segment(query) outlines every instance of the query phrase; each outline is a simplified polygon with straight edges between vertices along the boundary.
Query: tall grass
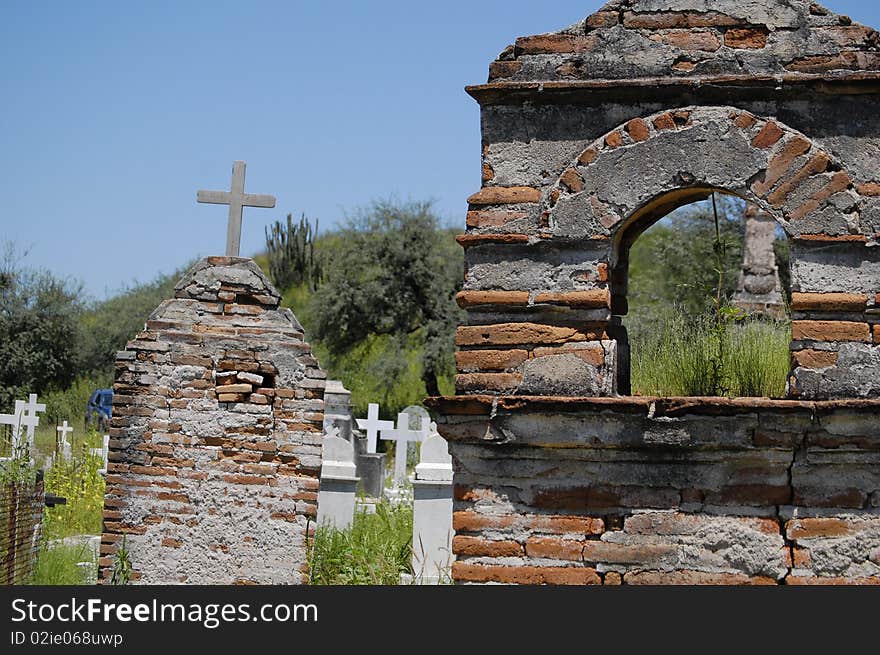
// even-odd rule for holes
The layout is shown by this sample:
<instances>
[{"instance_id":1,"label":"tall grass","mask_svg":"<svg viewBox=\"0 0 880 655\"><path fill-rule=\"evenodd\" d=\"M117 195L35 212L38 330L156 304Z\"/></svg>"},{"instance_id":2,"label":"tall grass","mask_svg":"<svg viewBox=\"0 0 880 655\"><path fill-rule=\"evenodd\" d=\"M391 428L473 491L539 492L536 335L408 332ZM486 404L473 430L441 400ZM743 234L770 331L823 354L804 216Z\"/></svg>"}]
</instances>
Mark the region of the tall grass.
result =
<instances>
[{"instance_id":1,"label":"tall grass","mask_svg":"<svg viewBox=\"0 0 880 655\"><path fill-rule=\"evenodd\" d=\"M74 544L54 543L44 540L38 554L31 583L35 585L76 585L93 584L97 565L97 559L93 550L86 544Z\"/></svg>"},{"instance_id":2,"label":"tall grass","mask_svg":"<svg viewBox=\"0 0 880 655\"><path fill-rule=\"evenodd\" d=\"M340 530L326 526L317 529L309 550L310 584L317 585L398 585L401 573L410 573L413 509L409 504L393 505L387 501L377 503L375 513L356 512L353 523L348 529Z\"/></svg>"},{"instance_id":3,"label":"tall grass","mask_svg":"<svg viewBox=\"0 0 880 655\"><path fill-rule=\"evenodd\" d=\"M671 311L658 320L631 326L631 376L633 393L654 396L718 396L717 376L713 375L713 367L717 362L719 350L718 335L711 315L685 317L681 312ZM753 319L729 324L722 337L721 385L728 396L779 397L784 395L789 365L790 328L788 323Z\"/></svg>"}]
</instances>

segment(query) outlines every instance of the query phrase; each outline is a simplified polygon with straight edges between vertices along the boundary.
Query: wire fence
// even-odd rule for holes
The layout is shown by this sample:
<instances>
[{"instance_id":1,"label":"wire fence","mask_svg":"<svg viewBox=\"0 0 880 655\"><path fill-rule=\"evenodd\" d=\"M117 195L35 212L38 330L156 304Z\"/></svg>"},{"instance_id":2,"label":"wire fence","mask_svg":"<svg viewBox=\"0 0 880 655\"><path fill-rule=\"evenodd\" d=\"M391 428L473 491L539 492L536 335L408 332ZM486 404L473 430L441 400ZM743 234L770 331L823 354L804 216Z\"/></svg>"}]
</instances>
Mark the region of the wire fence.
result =
<instances>
[{"instance_id":1,"label":"wire fence","mask_svg":"<svg viewBox=\"0 0 880 655\"><path fill-rule=\"evenodd\" d=\"M42 480L35 482L16 482L6 483L0 486L0 585L16 585L27 584L31 579L40 545L42 518L44 503L44 484Z\"/></svg>"}]
</instances>

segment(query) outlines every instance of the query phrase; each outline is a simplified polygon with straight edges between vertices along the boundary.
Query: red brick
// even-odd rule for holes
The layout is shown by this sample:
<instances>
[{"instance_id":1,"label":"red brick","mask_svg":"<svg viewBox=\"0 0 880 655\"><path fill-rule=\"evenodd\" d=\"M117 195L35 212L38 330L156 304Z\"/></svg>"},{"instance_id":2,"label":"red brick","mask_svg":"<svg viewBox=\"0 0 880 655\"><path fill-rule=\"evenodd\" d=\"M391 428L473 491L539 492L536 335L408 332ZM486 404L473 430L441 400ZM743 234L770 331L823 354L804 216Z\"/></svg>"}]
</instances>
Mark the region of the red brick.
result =
<instances>
[{"instance_id":1,"label":"red brick","mask_svg":"<svg viewBox=\"0 0 880 655\"><path fill-rule=\"evenodd\" d=\"M170 538L163 538L161 545L165 547L179 548L184 544L181 540Z\"/></svg>"},{"instance_id":2,"label":"red brick","mask_svg":"<svg viewBox=\"0 0 880 655\"><path fill-rule=\"evenodd\" d=\"M674 554L677 548L671 545L651 544L626 545L600 541L586 541L583 547L583 560L589 562L599 562L617 564L651 564L661 561L665 556Z\"/></svg>"},{"instance_id":3,"label":"red brick","mask_svg":"<svg viewBox=\"0 0 880 655\"><path fill-rule=\"evenodd\" d=\"M721 46L721 41L714 32L706 30L676 30L650 35L650 39L682 50L716 52Z\"/></svg>"},{"instance_id":4,"label":"red brick","mask_svg":"<svg viewBox=\"0 0 880 655\"><path fill-rule=\"evenodd\" d=\"M465 248L489 244L524 244L529 242L529 236L524 234L485 234L481 235L475 234L461 234L456 236L456 242L460 245Z\"/></svg>"},{"instance_id":5,"label":"red brick","mask_svg":"<svg viewBox=\"0 0 880 655\"><path fill-rule=\"evenodd\" d=\"M523 306L528 305L529 297L529 291L461 291L456 296L457 305L462 308L466 308L484 305Z\"/></svg>"},{"instance_id":6,"label":"red brick","mask_svg":"<svg viewBox=\"0 0 880 655\"><path fill-rule=\"evenodd\" d=\"M796 351L792 353L793 360L798 366L810 369L821 369L836 365L838 360L838 352L822 351L808 349L806 350Z\"/></svg>"},{"instance_id":7,"label":"red brick","mask_svg":"<svg viewBox=\"0 0 880 655\"><path fill-rule=\"evenodd\" d=\"M568 585L576 585L601 584L601 579L593 568L581 567L547 567L525 566L484 566L461 561L453 562L453 579L462 582L493 582L511 584L536 585L543 584Z\"/></svg>"},{"instance_id":8,"label":"red brick","mask_svg":"<svg viewBox=\"0 0 880 655\"><path fill-rule=\"evenodd\" d=\"M822 203L835 194L845 190L852 185L852 180L848 173L844 171L839 171L834 174L829 182L821 190L816 193L802 206L790 214L789 218L794 221L799 220L820 207Z\"/></svg>"},{"instance_id":9,"label":"red brick","mask_svg":"<svg viewBox=\"0 0 880 655\"><path fill-rule=\"evenodd\" d=\"M742 129L751 129L757 122L757 118L753 115L749 113L745 112L738 115L733 121L736 126Z\"/></svg>"},{"instance_id":10,"label":"red brick","mask_svg":"<svg viewBox=\"0 0 880 655\"><path fill-rule=\"evenodd\" d=\"M598 156L598 150L594 147L590 147L583 152L578 159L579 163L586 166L594 162Z\"/></svg>"},{"instance_id":11,"label":"red brick","mask_svg":"<svg viewBox=\"0 0 880 655\"><path fill-rule=\"evenodd\" d=\"M495 371L503 371L517 368L528 359L528 351L520 349L512 350L477 350L459 351L455 353L456 368L459 372L482 371L488 370Z\"/></svg>"},{"instance_id":12,"label":"red brick","mask_svg":"<svg viewBox=\"0 0 880 655\"><path fill-rule=\"evenodd\" d=\"M623 578L621 574L613 571L605 573L603 583L606 586L619 586L622 584Z\"/></svg>"},{"instance_id":13,"label":"red brick","mask_svg":"<svg viewBox=\"0 0 880 655\"><path fill-rule=\"evenodd\" d=\"M479 513L471 511L457 511L453 513L453 529L457 532L477 532L487 529L503 529L508 528L514 524L516 520L516 516L506 515L501 516Z\"/></svg>"},{"instance_id":14,"label":"red brick","mask_svg":"<svg viewBox=\"0 0 880 655\"><path fill-rule=\"evenodd\" d=\"M859 194L865 196L880 196L880 183L876 182L869 182L867 183L859 184L856 189Z\"/></svg>"},{"instance_id":15,"label":"red brick","mask_svg":"<svg viewBox=\"0 0 880 655\"><path fill-rule=\"evenodd\" d=\"M521 204L536 203L540 201L541 193L539 189L528 187L519 186L513 187L503 187L494 186L490 187L485 187L468 198L468 203L472 205Z\"/></svg>"},{"instance_id":16,"label":"red brick","mask_svg":"<svg viewBox=\"0 0 880 655\"><path fill-rule=\"evenodd\" d=\"M845 341L870 342L871 338L868 323L841 321L792 321L792 340L810 340L834 342L839 341Z\"/></svg>"},{"instance_id":17,"label":"red brick","mask_svg":"<svg viewBox=\"0 0 880 655\"><path fill-rule=\"evenodd\" d=\"M619 12L615 11L600 11L588 17L586 23L590 29L594 29L612 27L618 25L620 21Z\"/></svg>"},{"instance_id":18,"label":"red brick","mask_svg":"<svg viewBox=\"0 0 880 655\"><path fill-rule=\"evenodd\" d=\"M527 540L525 550L528 557L554 559L572 561L582 561L582 555L584 542L563 539L542 537L531 537Z\"/></svg>"},{"instance_id":19,"label":"red brick","mask_svg":"<svg viewBox=\"0 0 880 655\"><path fill-rule=\"evenodd\" d=\"M609 134L605 138L605 143L607 147L613 148L617 148L623 145L623 136L618 130Z\"/></svg>"},{"instance_id":20,"label":"red brick","mask_svg":"<svg viewBox=\"0 0 880 655\"><path fill-rule=\"evenodd\" d=\"M584 181L576 169L567 169L560 178L560 182L572 193L578 193L584 189Z\"/></svg>"},{"instance_id":21,"label":"red brick","mask_svg":"<svg viewBox=\"0 0 880 655\"><path fill-rule=\"evenodd\" d=\"M597 272L597 276L596 278L598 282L603 283L608 281L608 263L599 263L596 268ZM877 302L880 303L880 301Z\"/></svg>"},{"instance_id":22,"label":"red brick","mask_svg":"<svg viewBox=\"0 0 880 655\"><path fill-rule=\"evenodd\" d=\"M535 348L534 353L535 358L558 355L572 355L577 357L588 363L598 367L604 365L605 361L605 351L600 347L594 347L578 348L571 346L551 347L543 347Z\"/></svg>"},{"instance_id":23,"label":"red brick","mask_svg":"<svg viewBox=\"0 0 880 655\"><path fill-rule=\"evenodd\" d=\"M874 344L880 345L880 324L875 324L873 327L873 334Z\"/></svg>"},{"instance_id":24,"label":"red brick","mask_svg":"<svg viewBox=\"0 0 880 655\"><path fill-rule=\"evenodd\" d=\"M480 326L460 326L456 332L456 346L536 344L562 344L566 343L599 340L607 337L603 326L598 324L594 326L585 326L580 329L575 328L522 322L524 323L509 323Z\"/></svg>"},{"instance_id":25,"label":"red brick","mask_svg":"<svg viewBox=\"0 0 880 655\"><path fill-rule=\"evenodd\" d=\"M263 476L243 475L224 475L223 480L228 483L232 484L249 485L265 485L269 483L269 478Z\"/></svg>"},{"instance_id":26,"label":"red brick","mask_svg":"<svg viewBox=\"0 0 880 655\"><path fill-rule=\"evenodd\" d=\"M731 48L744 49L763 49L767 44L769 30L765 27L749 27L747 28L734 28L727 30L724 36L724 45Z\"/></svg>"},{"instance_id":27,"label":"red brick","mask_svg":"<svg viewBox=\"0 0 880 655\"><path fill-rule=\"evenodd\" d=\"M624 574L624 583L630 585L723 585L727 586L734 585L776 585L778 581L769 577L751 577L745 574L713 573L685 570L670 572L633 572Z\"/></svg>"},{"instance_id":28,"label":"red brick","mask_svg":"<svg viewBox=\"0 0 880 655\"><path fill-rule=\"evenodd\" d=\"M483 161L482 166L482 181L487 182L491 181L495 175L494 170L490 163L486 161Z\"/></svg>"},{"instance_id":29,"label":"red brick","mask_svg":"<svg viewBox=\"0 0 880 655\"><path fill-rule=\"evenodd\" d=\"M805 548L793 547L793 559L792 566L799 569L809 568L812 566L812 562L809 549Z\"/></svg>"},{"instance_id":30,"label":"red brick","mask_svg":"<svg viewBox=\"0 0 880 655\"><path fill-rule=\"evenodd\" d=\"M792 296L792 310L798 311L858 312L863 312L867 309L868 296L864 294L836 293L800 293L794 292Z\"/></svg>"},{"instance_id":31,"label":"red brick","mask_svg":"<svg viewBox=\"0 0 880 655\"><path fill-rule=\"evenodd\" d=\"M661 29L707 27L724 27L737 26L745 24L745 20L714 11L702 12L666 12L648 13L627 11L624 15L623 23L625 27L637 29Z\"/></svg>"},{"instance_id":32,"label":"red brick","mask_svg":"<svg viewBox=\"0 0 880 655\"><path fill-rule=\"evenodd\" d=\"M562 305L571 307L588 309L593 308L606 308L610 306L610 292L606 289L594 289L596 290L561 292L543 292L536 295L534 302L538 304L544 303Z\"/></svg>"},{"instance_id":33,"label":"red brick","mask_svg":"<svg viewBox=\"0 0 880 655\"><path fill-rule=\"evenodd\" d=\"M759 195L763 196L770 192L775 185L779 182L788 171L796 158L808 152L811 147L810 141L800 136L796 136L785 143L781 151L770 160L762 182L756 182L752 188Z\"/></svg>"},{"instance_id":34,"label":"red brick","mask_svg":"<svg viewBox=\"0 0 880 655\"><path fill-rule=\"evenodd\" d=\"M780 140L784 134L783 130L773 121L768 121L760 131L754 138L752 142L753 147L764 149L769 148Z\"/></svg>"},{"instance_id":35,"label":"red brick","mask_svg":"<svg viewBox=\"0 0 880 655\"><path fill-rule=\"evenodd\" d=\"M522 374L512 373L470 373L456 375L455 384L457 392L462 393L477 391L511 392L516 390L522 382L523 378Z\"/></svg>"},{"instance_id":36,"label":"red brick","mask_svg":"<svg viewBox=\"0 0 880 655\"><path fill-rule=\"evenodd\" d=\"M849 522L835 518L803 518L790 520L786 524L786 534L788 539L797 541L807 539L837 537L850 535L853 531L852 526Z\"/></svg>"},{"instance_id":37,"label":"red brick","mask_svg":"<svg viewBox=\"0 0 880 655\"><path fill-rule=\"evenodd\" d=\"M522 62L514 60L512 61L494 61L490 63L489 70L489 81L504 78L508 78L514 76L522 67Z\"/></svg>"},{"instance_id":38,"label":"red brick","mask_svg":"<svg viewBox=\"0 0 880 655\"><path fill-rule=\"evenodd\" d=\"M666 112L657 117L653 120L653 124L656 130L664 130L675 129L676 125L674 120L672 116L669 112Z\"/></svg>"},{"instance_id":39,"label":"red brick","mask_svg":"<svg viewBox=\"0 0 880 655\"><path fill-rule=\"evenodd\" d=\"M571 534L598 535L604 531L604 521L599 518L572 516L561 515L557 516L538 515L525 518L525 526L532 530L560 534Z\"/></svg>"},{"instance_id":40,"label":"red brick","mask_svg":"<svg viewBox=\"0 0 880 655\"><path fill-rule=\"evenodd\" d=\"M646 141L650 136L650 131L647 124L640 118L630 120L626 125L625 129L629 134L633 141L638 142Z\"/></svg>"},{"instance_id":41,"label":"red brick","mask_svg":"<svg viewBox=\"0 0 880 655\"><path fill-rule=\"evenodd\" d=\"M522 547L518 542L510 540L488 540L476 537L457 535L453 539L452 547L454 554L459 555L479 557L518 557L522 555L523 551Z\"/></svg>"},{"instance_id":42,"label":"red brick","mask_svg":"<svg viewBox=\"0 0 880 655\"><path fill-rule=\"evenodd\" d=\"M831 157L826 153L820 151L813 155L807 163L789 180L782 185L766 198L775 207L781 207L785 200L804 180L813 175L817 175L826 171L831 163Z\"/></svg>"},{"instance_id":43,"label":"red brick","mask_svg":"<svg viewBox=\"0 0 880 655\"><path fill-rule=\"evenodd\" d=\"M468 228L502 227L511 222L523 219L528 217L527 212L511 211L472 210L467 212L466 223Z\"/></svg>"},{"instance_id":44,"label":"red brick","mask_svg":"<svg viewBox=\"0 0 880 655\"><path fill-rule=\"evenodd\" d=\"M544 34L518 38L515 45L516 53L525 55L571 53L585 52L593 48L596 43L596 38L592 36L581 36L562 34Z\"/></svg>"}]
</instances>

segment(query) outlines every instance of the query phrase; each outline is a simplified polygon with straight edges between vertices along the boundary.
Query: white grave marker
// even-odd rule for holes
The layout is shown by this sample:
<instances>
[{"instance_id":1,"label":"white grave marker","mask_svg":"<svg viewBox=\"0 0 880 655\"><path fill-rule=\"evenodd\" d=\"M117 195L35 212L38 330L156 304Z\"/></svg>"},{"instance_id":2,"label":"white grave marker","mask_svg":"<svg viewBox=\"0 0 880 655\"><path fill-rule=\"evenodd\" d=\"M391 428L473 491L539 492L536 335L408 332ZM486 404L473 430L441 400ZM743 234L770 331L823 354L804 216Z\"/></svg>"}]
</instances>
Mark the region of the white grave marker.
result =
<instances>
[{"instance_id":1,"label":"white grave marker","mask_svg":"<svg viewBox=\"0 0 880 655\"><path fill-rule=\"evenodd\" d=\"M394 428L394 421L379 420L379 405L371 402L368 406L368 415L366 419L357 419L357 424L359 428L366 431L367 437L367 453L376 453L377 439L380 430L389 430Z\"/></svg>"},{"instance_id":2,"label":"white grave marker","mask_svg":"<svg viewBox=\"0 0 880 655\"><path fill-rule=\"evenodd\" d=\"M71 459L71 445L67 438L68 434L73 432L73 428L68 426L66 419L62 425L57 427L56 429L60 434L61 453L63 458L69 460Z\"/></svg>"},{"instance_id":3,"label":"white grave marker","mask_svg":"<svg viewBox=\"0 0 880 655\"><path fill-rule=\"evenodd\" d=\"M428 437L422 443L419 463L416 467L414 484L412 567L415 581L420 584L437 584L450 578L453 556L452 552L453 470L447 442L437 433L436 424L431 423Z\"/></svg>"},{"instance_id":4,"label":"white grave marker","mask_svg":"<svg viewBox=\"0 0 880 655\"><path fill-rule=\"evenodd\" d=\"M91 454L101 456L103 460L103 468L97 472L101 475L106 476L107 472L108 464L109 442L109 435L104 434L103 437L103 448L90 449Z\"/></svg>"},{"instance_id":5,"label":"white grave marker","mask_svg":"<svg viewBox=\"0 0 880 655\"><path fill-rule=\"evenodd\" d=\"M0 425L12 425L12 449L11 458L16 457L17 453L27 447L28 454L33 444L35 429L39 424L38 411L45 411L45 404L37 403L37 394L30 394L27 402L19 400L15 401L13 414L0 414ZM27 441L23 444L21 433L23 427L27 428Z\"/></svg>"},{"instance_id":6,"label":"white grave marker","mask_svg":"<svg viewBox=\"0 0 880 655\"><path fill-rule=\"evenodd\" d=\"M322 449L322 462L318 500L318 515L317 520L319 525L327 524L338 529L344 529L350 525L353 519L357 484L359 479L356 475L356 467L354 461L354 448L350 442L340 437L338 427L332 427L324 434Z\"/></svg>"},{"instance_id":7,"label":"white grave marker","mask_svg":"<svg viewBox=\"0 0 880 655\"><path fill-rule=\"evenodd\" d=\"M395 459L394 482L400 485L406 478L406 463L408 442L420 442L425 438L427 428L422 417L417 417L419 424L418 429L409 429L411 414L400 412L398 416L396 429L382 430L380 436L382 440L396 441L395 452Z\"/></svg>"},{"instance_id":8,"label":"white grave marker","mask_svg":"<svg viewBox=\"0 0 880 655\"><path fill-rule=\"evenodd\" d=\"M197 195L198 203L221 204L229 205L226 257L239 257L242 219L242 209L246 206L253 207L274 208L276 200L272 195L244 194L246 162L242 161L234 161L231 185L231 192L198 190Z\"/></svg>"}]
</instances>

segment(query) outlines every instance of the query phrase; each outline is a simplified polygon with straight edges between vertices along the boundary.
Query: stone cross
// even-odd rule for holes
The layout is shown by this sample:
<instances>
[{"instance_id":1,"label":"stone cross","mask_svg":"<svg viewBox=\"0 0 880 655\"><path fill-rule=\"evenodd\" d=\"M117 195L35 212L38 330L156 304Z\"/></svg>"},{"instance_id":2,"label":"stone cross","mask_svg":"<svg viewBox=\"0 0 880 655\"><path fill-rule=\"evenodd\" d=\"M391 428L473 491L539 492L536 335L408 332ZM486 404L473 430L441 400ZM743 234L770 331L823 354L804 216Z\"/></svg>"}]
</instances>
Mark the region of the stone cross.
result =
<instances>
[{"instance_id":1,"label":"stone cross","mask_svg":"<svg viewBox=\"0 0 880 655\"><path fill-rule=\"evenodd\" d=\"M367 453L376 453L377 438L380 430L390 430L394 428L394 421L379 420L379 405L371 402L368 406L368 415L366 419L357 419L357 424L359 428L365 430L367 435Z\"/></svg>"},{"instance_id":2,"label":"stone cross","mask_svg":"<svg viewBox=\"0 0 880 655\"><path fill-rule=\"evenodd\" d=\"M73 432L73 428L68 426L66 419L62 425L57 427L56 429L60 434L62 456L66 459L70 459L71 455L71 446L67 438L68 433Z\"/></svg>"},{"instance_id":3,"label":"stone cross","mask_svg":"<svg viewBox=\"0 0 880 655\"><path fill-rule=\"evenodd\" d=\"M414 430L409 428L410 414L399 412L397 420L397 429L381 430L380 439L396 441L395 452L395 461L394 482L398 484L404 481L406 477L406 463L408 443L422 441L426 434L422 417L418 417L420 424L418 429Z\"/></svg>"},{"instance_id":4,"label":"stone cross","mask_svg":"<svg viewBox=\"0 0 880 655\"><path fill-rule=\"evenodd\" d=\"M276 200L274 196L268 195L248 194L244 193L246 163L242 161L234 161L231 185L231 192L198 190L197 195L198 203L221 204L229 205L226 257L239 257L240 247L242 216L242 209L246 206L253 207L274 208Z\"/></svg>"}]
</instances>

